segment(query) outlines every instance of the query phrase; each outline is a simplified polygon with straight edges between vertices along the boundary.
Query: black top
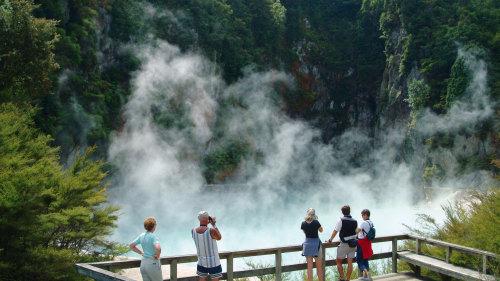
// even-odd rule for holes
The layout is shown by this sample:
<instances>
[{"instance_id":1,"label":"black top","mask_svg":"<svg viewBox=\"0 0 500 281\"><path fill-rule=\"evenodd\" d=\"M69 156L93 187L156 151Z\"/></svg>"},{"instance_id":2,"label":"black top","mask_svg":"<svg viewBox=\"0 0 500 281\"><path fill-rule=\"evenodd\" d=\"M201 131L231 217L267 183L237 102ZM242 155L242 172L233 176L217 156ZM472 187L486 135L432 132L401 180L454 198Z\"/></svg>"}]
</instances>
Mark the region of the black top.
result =
<instances>
[{"instance_id":1,"label":"black top","mask_svg":"<svg viewBox=\"0 0 500 281\"><path fill-rule=\"evenodd\" d=\"M314 220L310 223L305 222L307 221L303 221L301 225L301 229L304 230L307 238L319 238L318 234L318 230L321 226L321 225L318 220Z\"/></svg>"},{"instance_id":2,"label":"black top","mask_svg":"<svg viewBox=\"0 0 500 281\"><path fill-rule=\"evenodd\" d=\"M341 218L342 222L342 227L339 236L342 242L346 242L344 238L345 237L347 237L352 236L356 234L357 225L357 221L354 219L349 215L345 215L345 216Z\"/></svg>"}]
</instances>

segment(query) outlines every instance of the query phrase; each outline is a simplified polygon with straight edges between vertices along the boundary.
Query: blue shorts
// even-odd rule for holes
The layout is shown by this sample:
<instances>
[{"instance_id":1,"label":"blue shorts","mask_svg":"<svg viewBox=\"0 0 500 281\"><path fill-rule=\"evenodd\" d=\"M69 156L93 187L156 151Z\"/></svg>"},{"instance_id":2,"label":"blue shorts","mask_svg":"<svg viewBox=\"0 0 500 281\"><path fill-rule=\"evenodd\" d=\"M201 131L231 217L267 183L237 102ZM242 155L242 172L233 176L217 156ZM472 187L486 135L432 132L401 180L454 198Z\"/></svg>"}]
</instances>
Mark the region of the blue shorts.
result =
<instances>
[{"instance_id":1,"label":"blue shorts","mask_svg":"<svg viewBox=\"0 0 500 281\"><path fill-rule=\"evenodd\" d=\"M201 277L206 277L210 274L211 278L222 278L222 269L221 265L217 265L219 266L209 268L201 266L202 265L197 265L197 275Z\"/></svg>"}]
</instances>

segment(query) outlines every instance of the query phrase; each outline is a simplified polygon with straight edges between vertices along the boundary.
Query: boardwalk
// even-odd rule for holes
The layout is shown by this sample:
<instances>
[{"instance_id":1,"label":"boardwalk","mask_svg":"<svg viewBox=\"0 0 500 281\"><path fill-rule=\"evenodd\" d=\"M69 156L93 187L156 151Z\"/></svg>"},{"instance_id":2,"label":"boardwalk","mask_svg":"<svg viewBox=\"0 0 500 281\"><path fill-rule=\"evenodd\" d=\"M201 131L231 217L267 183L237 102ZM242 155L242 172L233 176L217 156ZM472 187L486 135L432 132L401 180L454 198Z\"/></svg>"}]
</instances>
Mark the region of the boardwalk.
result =
<instances>
[{"instance_id":1,"label":"boardwalk","mask_svg":"<svg viewBox=\"0 0 500 281\"><path fill-rule=\"evenodd\" d=\"M443 280L447 280L451 277L463 280L481 280L494 281L498 280L488 270L491 264L498 265L497 254L445 242L407 234L378 237L372 243L391 243L393 249L389 252L375 253L370 260L385 259L391 259L392 274L374 277L374 280L388 280L392 281L405 280L428 280L420 277L421 267L426 268L439 274ZM282 273L304 270L308 267L306 263L283 265L282 254L293 252L301 253L302 245L226 252L220 252L220 259L226 259L227 269L221 279L231 281L240 278L256 277L266 275L273 275L274 280L281 281ZM140 260L130 260L92 263L76 265L79 273L98 281L110 281L114 280L131 281L136 279L120 275L120 269L139 268ZM164 280L179 281L198 281L197 276L186 276L180 272L181 264L197 262L197 255L184 255L180 256L160 257L162 267L168 267L169 276L164 276ZM275 264L269 267L236 271L233 269L234 259L258 256L275 255ZM449 261L453 252L460 252L480 257L483 262L481 268L471 269L454 265ZM427 256L422 253L422 244L427 244L431 247L440 247L445 249L446 259L440 259L436 257ZM413 240L415 245L415 249L398 250L398 241ZM407 263L414 272L397 272L398 261ZM323 257L327 257L326 250L337 247L339 242L322 244ZM322 266L324 271L326 266L335 266L335 259L325 260Z\"/></svg>"},{"instance_id":2,"label":"boardwalk","mask_svg":"<svg viewBox=\"0 0 500 281\"><path fill-rule=\"evenodd\" d=\"M379 276L375 276L374 275L373 280L386 281L414 281L418 280L425 281L429 281L431 280L420 276L418 276L414 273L410 272L402 272L400 273L393 273Z\"/></svg>"}]
</instances>

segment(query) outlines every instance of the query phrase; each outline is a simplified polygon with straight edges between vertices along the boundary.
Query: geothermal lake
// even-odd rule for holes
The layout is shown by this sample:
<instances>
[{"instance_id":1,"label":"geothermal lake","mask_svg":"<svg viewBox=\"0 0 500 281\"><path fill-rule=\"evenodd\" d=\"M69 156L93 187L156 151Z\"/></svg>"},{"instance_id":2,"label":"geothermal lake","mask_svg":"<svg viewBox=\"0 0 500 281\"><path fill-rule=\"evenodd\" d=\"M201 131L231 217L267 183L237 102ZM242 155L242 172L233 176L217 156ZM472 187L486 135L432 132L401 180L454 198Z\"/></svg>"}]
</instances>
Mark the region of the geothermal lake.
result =
<instances>
[{"instance_id":1,"label":"geothermal lake","mask_svg":"<svg viewBox=\"0 0 500 281\"><path fill-rule=\"evenodd\" d=\"M160 240L163 256L195 254L196 249L190 234L191 229L198 225L197 214L200 210L206 210L217 219L217 223L223 238L218 243L219 251L230 251L302 244L305 236L299 227L308 207L314 207L324 230L319 236L323 241L329 238L337 221L341 215L340 207L344 204L349 203L354 218L361 222L361 210L368 207L371 211L371 217L376 227L378 236L391 235L409 232L403 225L416 226L415 218L418 213L430 214L440 221L443 215L440 205L452 198L445 196L436 197L434 201L422 201L415 205L405 200L401 193L388 197L386 203L374 203L367 194L344 201L341 194L330 194L325 191L314 194L297 190L281 195L271 191L265 192L243 185L230 187L203 187L203 191L199 191L194 194L188 191L169 194L165 192L159 192L157 200L149 202L141 200L141 196L137 196L136 201L122 206L121 214L113 240L127 244L143 231L142 223L145 217L154 216L158 222L156 233ZM305 261L300 252L283 254L283 259L286 264L296 263ZM261 264L274 264L274 256L252 257L251 262ZM235 269L249 268L245 263L251 259L235 259ZM375 244L375 251L387 251L391 249L391 243ZM336 250L327 248L327 258L335 257ZM130 252L128 256L139 257L136 253ZM224 271L226 264L222 259Z\"/></svg>"}]
</instances>

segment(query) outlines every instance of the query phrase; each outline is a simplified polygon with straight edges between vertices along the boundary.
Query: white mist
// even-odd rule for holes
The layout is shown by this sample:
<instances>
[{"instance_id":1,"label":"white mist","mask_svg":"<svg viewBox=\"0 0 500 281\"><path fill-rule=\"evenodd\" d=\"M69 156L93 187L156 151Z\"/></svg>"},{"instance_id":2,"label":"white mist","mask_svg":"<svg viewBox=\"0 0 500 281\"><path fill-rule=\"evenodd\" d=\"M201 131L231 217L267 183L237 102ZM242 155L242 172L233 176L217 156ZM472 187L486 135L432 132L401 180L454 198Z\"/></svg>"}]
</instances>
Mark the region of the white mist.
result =
<instances>
[{"instance_id":1,"label":"white mist","mask_svg":"<svg viewBox=\"0 0 500 281\"><path fill-rule=\"evenodd\" d=\"M387 131L381 145L367 156L366 164L349 168L348 160L356 150L368 146L370 139L354 128L330 144L321 144L318 130L311 128L307 123L291 119L283 113L277 101L274 88L277 83L293 85L291 77L285 73L273 71L258 73L250 71L238 82L226 86L212 63L198 54L181 53L179 49L163 41L156 41L151 45L137 46L137 52L142 61L142 67L135 75L133 81L133 93L125 109L126 123L123 129L115 134L109 152L109 159L118 170L113 174L110 201L122 207L118 227L112 239L127 244L143 231L142 223L145 217L153 216L158 220L157 234L160 239L164 255L195 254L195 247L189 231L198 224L196 216L200 210L206 210L217 219L223 238L219 243L220 251L227 251L301 244L304 238L300 225L308 207L315 208L325 232L319 236L324 240L328 239L340 214L341 205L349 204L354 218L361 220L360 211L369 208L379 236L399 234L407 231L402 224L415 225L416 213L426 213L439 219L443 216L440 205L448 200L448 193L429 201L416 201L414 195L424 190L412 184L413 168L408 164L395 162L394 158L404 138L404 128ZM222 117L225 122L225 138L247 134L253 149L262 152L263 158L257 163L253 158L243 159L244 174L251 175L247 180L217 188L206 189L199 158L205 150L213 137L214 124ZM189 121L190 126L161 126L154 122L154 111L168 113L176 108L172 104L180 106L183 110L177 118ZM223 116L217 116L218 101L226 101L230 97L247 106L233 108ZM436 126L427 130L440 130L445 123L440 116L428 115ZM491 107L471 107L480 116L491 114ZM484 92L476 100L484 101ZM302 260L298 252L296 260Z\"/></svg>"}]
</instances>

